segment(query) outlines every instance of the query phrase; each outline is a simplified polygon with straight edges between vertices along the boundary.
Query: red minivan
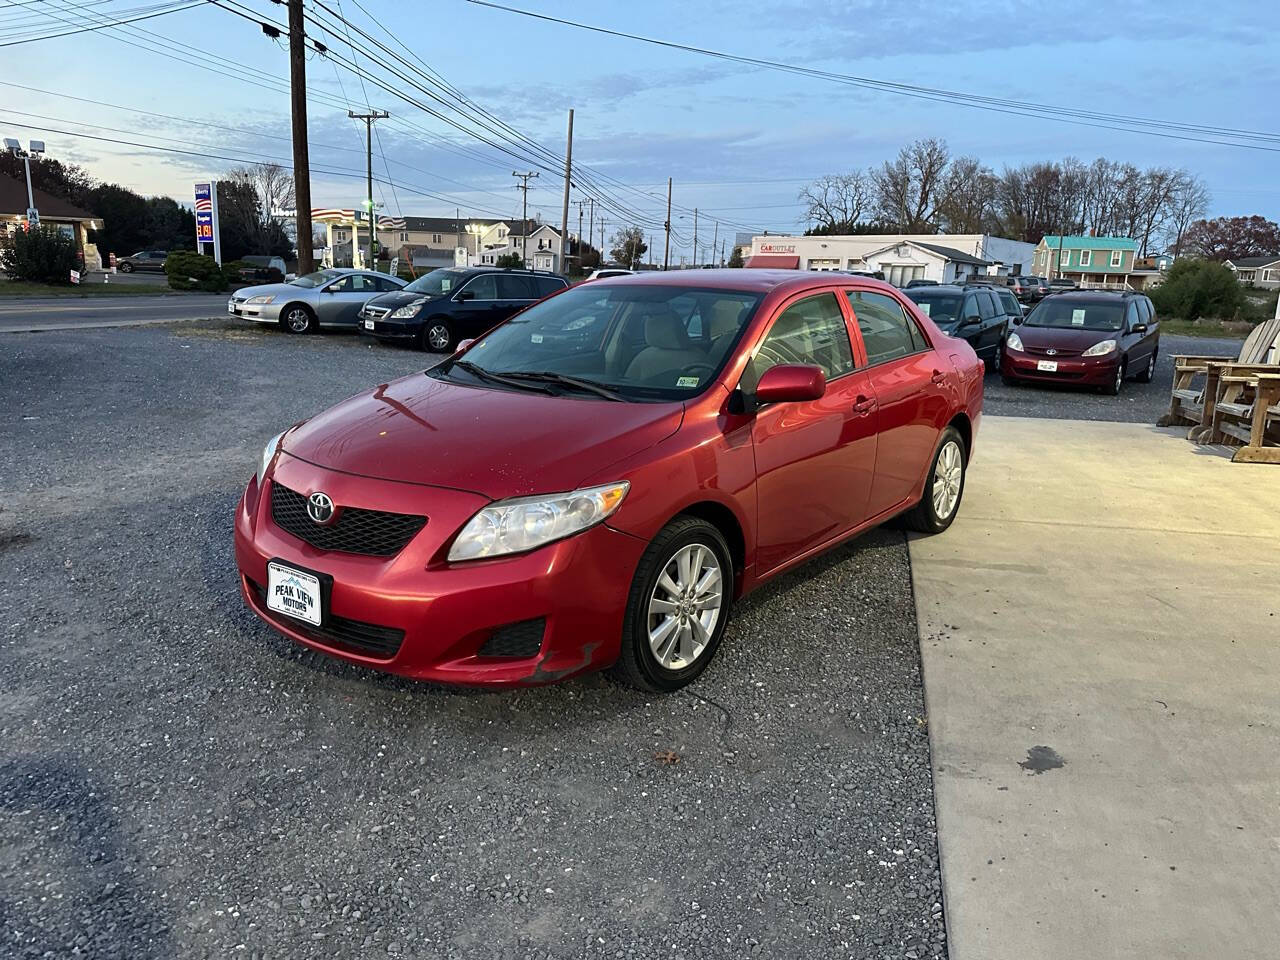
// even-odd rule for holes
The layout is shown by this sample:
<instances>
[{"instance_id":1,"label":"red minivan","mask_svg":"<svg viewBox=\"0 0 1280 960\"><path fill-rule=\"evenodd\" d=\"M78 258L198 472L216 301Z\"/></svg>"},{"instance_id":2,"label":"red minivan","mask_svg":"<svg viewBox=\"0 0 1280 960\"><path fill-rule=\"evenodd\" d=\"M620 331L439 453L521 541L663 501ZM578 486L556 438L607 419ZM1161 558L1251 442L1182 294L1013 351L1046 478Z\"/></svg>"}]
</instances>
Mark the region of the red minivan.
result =
<instances>
[{"instance_id":1,"label":"red minivan","mask_svg":"<svg viewBox=\"0 0 1280 960\"><path fill-rule=\"evenodd\" d=\"M438 682L490 686L546 683L603 667L643 689L672 691L697 678L717 650L735 600L786 569L900 513L918 530L940 533L956 516L981 412L983 368L966 342L946 337L895 288L869 278L766 269L643 274L582 284L537 303L429 370L368 390L271 438L236 511L235 548L244 599L260 618L301 644L365 666Z\"/></svg>"}]
</instances>

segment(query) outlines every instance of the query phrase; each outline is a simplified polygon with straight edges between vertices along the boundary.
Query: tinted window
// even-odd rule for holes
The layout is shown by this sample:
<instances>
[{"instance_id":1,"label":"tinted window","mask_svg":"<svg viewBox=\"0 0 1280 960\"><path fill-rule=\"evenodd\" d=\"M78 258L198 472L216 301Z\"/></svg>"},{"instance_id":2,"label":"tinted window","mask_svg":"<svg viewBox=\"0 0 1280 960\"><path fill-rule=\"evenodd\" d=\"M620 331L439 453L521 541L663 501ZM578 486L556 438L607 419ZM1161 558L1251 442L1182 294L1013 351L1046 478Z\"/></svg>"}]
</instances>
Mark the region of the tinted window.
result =
<instances>
[{"instance_id":1,"label":"tinted window","mask_svg":"<svg viewBox=\"0 0 1280 960\"><path fill-rule=\"evenodd\" d=\"M906 295L915 302L922 312L940 326L945 326L959 322L962 299L960 295L953 293L940 293L918 288L905 291Z\"/></svg>"},{"instance_id":2,"label":"tinted window","mask_svg":"<svg viewBox=\"0 0 1280 960\"><path fill-rule=\"evenodd\" d=\"M1130 328L1142 322L1142 320L1136 299L1135 301L1130 301L1126 309L1125 315L1126 323Z\"/></svg>"},{"instance_id":3,"label":"tinted window","mask_svg":"<svg viewBox=\"0 0 1280 960\"><path fill-rule=\"evenodd\" d=\"M1016 299L1012 294L1006 290L1000 292L1000 298L1004 313L1009 316L1021 316L1021 311Z\"/></svg>"},{"instance_id":4,"label":"tinted window","mask_svg":"<svg viewBox=\"0 0 1280 960\"><path fill-rule=\"evenodd\" d=\"M898 303L886 295L863 291L848 291L848 297L855 312L870 364L875 364L913 353L926 347L923 336L906 316Z\"/></svg>"},{"instance_id":5,"label":"tinted window","mask_svg":"<svg viewBox=\"0 0 1280 960\"><path fill-rule=\"evenodd\" d=\"M377 282L377 287L379 291L386 292L398 291L402 288L396 281L390 278L380 278Z\"/></svg>"},{"instance_id":6,"label":"tinted window","mask_svg":"<svg viewBox=\"0 0 1280 960\"><path fill-rule=\"evenodd\" d=\"M998 312L996 305L992 296L988 291L982 291L977 294L977 299L979 306L979 314L981 319L988 320L994 318Z\"/></svg>"},{"instance_id":7,"label":"tinted window","mask_svg":"<svg viewBox=\"0 0 1280 960\"><path fill-rule=\"evenodd\" d=\"M824 293L798 302L787 308L775 321L755 354L743 379L745 383L750 378L749 388L753 389L761 374L778 364L818 364L829 381L843 375L854 369L853 353L843 315L835 295Z\"/></svg>"},{"instance_id":8,"label":"tinted window","mask_svg":"<svg viewBox=\"0 0 1280 960\"><path fill-rule=\"evenodd\" d=\"M537 298L531 278L527 276L514 274L504 274L496 277L497 285L498 299L507 300L531 300Z\"/></svg>"},{"instance_id":9,"label":"tinted window","mask_svg":"<svg viewBox=\"0 0 1280 960\"><path fill-rule=\"evenodd\" d=\"M472 278L463 289L472 295L475 300L493 300L498 299L497 292L496 278L494 274L482 274Z\"/></svg>"},{"instance_id":10,"label":"tinted window","mask_svg":"<svg viewBox=\"0 0 1280 960\"><path fill-rule=\"evenodd\" d=\"M1150 301L1144 297L1137 300L1139 311L1140 321L1144 323L1149 323L1153 314L1153 309Z\"/></svg>"},{"instance_id":11,"label":"tinted window","mask_svg":"<svg viewBox=\"0 0 1280 960\"><path fill-rule=\"evenodd\" d=\"M1122 328L1125 312L1123 302L1119 300L1101 299L1081 300L1060 295L1042 301L1024 321L1027 326L1110 331L1117 331Z\"/></svg>"},{"instance_id":12,"label":"tinted window","mask_svg":"<svg viewBox=\"0 0 1280 960\"><path fill-rule=\"evenodd\" d=\"M466 278L466 274L461 271L450 269L438 269L425 274L411 282L405 289L410 292L421 293L427 296L439 296L454 292L459 289Z\"/></svg>"},{"instance_id":13,"label":"tinted window","mask_svg":"<svg viewBox=\"0 0 1280 960\"><path fill-rule=\"evenodd\" d=\"M538 296L541 297L549 295L564 288L567 284L562 280L551 277L537 277L533 279Z\"/></svg>"}]
</instances>

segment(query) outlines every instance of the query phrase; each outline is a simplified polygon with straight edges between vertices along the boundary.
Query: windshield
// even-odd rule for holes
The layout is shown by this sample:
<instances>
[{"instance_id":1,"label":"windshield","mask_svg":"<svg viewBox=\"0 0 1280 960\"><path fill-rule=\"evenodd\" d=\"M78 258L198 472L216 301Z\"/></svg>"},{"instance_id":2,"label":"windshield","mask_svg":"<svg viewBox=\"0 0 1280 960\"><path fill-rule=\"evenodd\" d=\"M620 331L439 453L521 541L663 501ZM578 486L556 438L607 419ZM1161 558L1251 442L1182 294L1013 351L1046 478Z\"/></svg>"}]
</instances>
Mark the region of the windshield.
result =
<instances>
[{"instance_id":1,"label":"windshield","mask_svg":"<svg viewBox=\"0 0 1280 960\"><path fill-rule=\"evenodd\" d=\"M905 291L906 295L916 303L922 312L940 326L952 324L959 321L963 297L954 293L935 292L923 289L912 288Z\"/></svg>"},{"instance_id":2,"label":"windshield","mask_svg":"<svg viewBox=\"0 0 1280 960\"><path fill-rule=\"evenodd\" d=\"M293 285L306 288L314 288L322 285L327 282L342 275L336 270L321 270L297 278L289 282Z\"/></svg>"},{"instance_id":3,"label":"windshield","mask_svg":"<svg viewBox=\"0 0 1280 960\"><path fill-rule=\"evenodd\" d=\"M561 378L571 378L607 388L628 400L681 400L701 393L719 372L758 305L761 296L749 292L642 284L602 285L584 284L538 303L485 336L466 352L465 359L475 370L446 362L428 374L475 385L493 386L496 382L481 375L549 374ZM574 394L586 392L563 380L549 383L550 390ZM548 391L548 378L543 376L538 388Z\"/></svg>"},{"instance_id":4,"label":"windshield","mask_svg":"<svg viewBox=\"0 0 1280 960\"><path fill-rule=\"evenodd\" d=\"M1106 331L1118 331L1122 329L1125 309L1123 302L1089 301L1051 298L1042 301L1031 313L1024 322L1025 326Z\"/></svg>"},{"instance_id":5,"label":"windshield","mask_svg":"<svg viewBox=\"0 0 1280 960\"><path fill-rule=\"evenodd\" d=\"M443 268L434 270L418 278L407 285L404 290L408 292L420 293L429 296L440 296L448 294L458 289L467 277L465 272Z\"/></svg>"}]
</instances>

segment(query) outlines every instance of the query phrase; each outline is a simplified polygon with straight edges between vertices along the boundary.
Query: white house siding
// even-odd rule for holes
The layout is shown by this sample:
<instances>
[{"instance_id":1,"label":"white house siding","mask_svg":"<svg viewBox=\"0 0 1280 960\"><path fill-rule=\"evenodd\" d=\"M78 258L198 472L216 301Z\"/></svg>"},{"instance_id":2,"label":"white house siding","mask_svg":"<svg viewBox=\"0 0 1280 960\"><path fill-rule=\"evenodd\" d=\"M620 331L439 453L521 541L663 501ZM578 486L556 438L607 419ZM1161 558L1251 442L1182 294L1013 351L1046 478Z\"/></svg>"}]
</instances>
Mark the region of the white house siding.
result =
<instances>
[{"instance_id":1,"label":"white house siding","mask_svg":"<svg viewBox=\"0 0 1280 960\"><path fill-rule=\"evenodd\" d=\"M799 257L799 268L803 270L841 269L874 271L882 268L882 263L903 267L905 271L914 265L925 268L921 278L943 281L954 279L957 266L963 274L984 269L924 256L924 252L916 248L906 248L912 251L911 257L899 261L876 253L903 242L912 241L948 247L973 257L994 262L986 271L1003 275L1026 272L1030 267L1035 245L1009 239L978 234L962 235L936 234L918 235L895 234L887 235L792 236L786 235L761 235L753 237L749 255L768 254L794 255Z\"/></svg>"}]
</instances>

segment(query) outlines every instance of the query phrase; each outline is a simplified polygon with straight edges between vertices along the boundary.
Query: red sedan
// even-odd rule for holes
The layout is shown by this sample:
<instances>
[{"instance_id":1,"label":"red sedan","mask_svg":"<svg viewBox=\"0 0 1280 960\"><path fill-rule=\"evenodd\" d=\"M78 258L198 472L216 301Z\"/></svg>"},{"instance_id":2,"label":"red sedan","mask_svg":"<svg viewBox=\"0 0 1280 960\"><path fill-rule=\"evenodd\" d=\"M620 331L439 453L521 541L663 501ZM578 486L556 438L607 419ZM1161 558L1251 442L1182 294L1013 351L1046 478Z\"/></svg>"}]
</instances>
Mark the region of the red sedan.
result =
<instances>
[{"instance_id":1,"label":"red sedan","mask_svg":"<svg viewBox=\"0 0 1280 960\"><path fill-rule=\"evenodd\" d=\"M945 336L893 287L867 278L788 271L723 270L639 275L579 285L536 304L432 369L368 390L270 440L236 511L235 549L245 601L270 626L308 647L369 667L438 682L491 686L543 683L606 667L631 684L657 691L675 690L699 676L717 650L735 600L779 573L900 513L918 530L940 533L956 516L981 411L983 367L967 343Z\"/></svg>"}]
</instances>

